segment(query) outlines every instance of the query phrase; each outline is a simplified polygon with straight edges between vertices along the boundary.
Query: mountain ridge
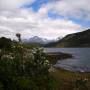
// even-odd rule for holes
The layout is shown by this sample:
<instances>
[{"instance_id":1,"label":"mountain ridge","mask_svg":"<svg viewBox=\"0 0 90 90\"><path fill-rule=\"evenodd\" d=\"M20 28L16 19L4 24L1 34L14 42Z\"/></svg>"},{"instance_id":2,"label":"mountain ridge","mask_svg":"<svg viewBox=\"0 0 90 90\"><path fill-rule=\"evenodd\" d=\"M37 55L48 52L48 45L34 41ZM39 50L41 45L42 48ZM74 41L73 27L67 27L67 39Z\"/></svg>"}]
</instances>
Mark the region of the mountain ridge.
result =
<instances>
[{"instance_id":1,"label":"mountain ridge","mask_svg":"<svg viewBox=\"0 0 90 90\"><path fill-rule=\"evenodd\" d=\"M53 43L49 43L47 46L47 47L51 46L49 47L90 47L90 29L80 32L75 33L66 35L65 37L60 40L59 40L56 42L52 44Z\"/></svg>"},{"instance_id":2,"label":"mountain ridge","mask_svg":"<svg viewBox=\"0 0 90 90\"><path fill-rule=\"evenodd\" d=\"M53 40L49 40L45 38L42 38L38 36L34 36L28 39L24 39L23 42L28 43L33 43L42 44L46 44L52 41Z\"/></svg>"}]
</instances>

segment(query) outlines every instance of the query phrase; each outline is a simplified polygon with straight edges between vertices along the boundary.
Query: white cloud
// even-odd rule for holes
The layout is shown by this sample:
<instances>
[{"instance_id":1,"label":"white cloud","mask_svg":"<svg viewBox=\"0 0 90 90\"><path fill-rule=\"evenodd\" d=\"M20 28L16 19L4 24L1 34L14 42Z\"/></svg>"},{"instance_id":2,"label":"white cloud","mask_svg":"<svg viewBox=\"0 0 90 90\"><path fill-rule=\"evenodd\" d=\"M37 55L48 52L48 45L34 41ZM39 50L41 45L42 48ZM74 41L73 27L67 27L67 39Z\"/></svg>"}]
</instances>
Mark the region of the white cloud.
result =
<instances>
[{"instance_id":1,"label":"white cloud","mask_svg":"<svg viewBox=\"0 0 90 90\"><path fill-rule=\"evenodd\" d=\"M16 16L9 16L10 17L3 15L4 16L0 16L0 27L3 27L1 28L0 29L0 33L1 31L0 35L3 34L7 35L5 34L6 30L7 30L9 34L8 34L10 38L10 35L11 35L12 39L13 38L15 37L15 33L19 32L20 33L21 33L23 38L26 38L32 36L37 35L42 37L53 38L66 35L66 34L75 32L81 28L81 26L77 24L74 23L74 22L67 20L60 20L56 19L44 18L41 17L42 15L38 13L38 14L34 12L31 10L27 11L29 10L22 10L18 11L20 12L17 16L17 14L13 12L13 14ZM8 13L8 16L9 14L9 13L11 14L10 10ZM1 32L2 31L4 32ZM14 37L13 36L14 34Z\"/></svg>"},{"instance_id":2,"label":"white cloud","mask_svg":"<svg viewBox=\"0 0 90 90\"><path fill-rule=\"evenodd\" d=\"M19 32L20 33L22 34L22 38L27 38L33 36L38 36L45 37L50 39L58 37L62 36L61 37L71 33L77 32L82 29L82 26L73 22L73 21L66 19L50 19L47 15L48 11L51 9L52 9L58 12L59 9L61 12L61 8L60 10L59 5L60 1L58 4L56 1L57 5L54 5L53 3L48 6L49 5L43 5L37 13L35 11L34 13L31 7L29 10L19 8L21 5L27 1L31 2L35 0L16 0L13 2L12 2L13 0L1 0L0 3L0 10L1 8L0 15L0 37L3 36L9 37L11 38L15 38L15 34ZM63 6L61 6L63 10L64 10ZM64 1L66 0L64 0L62 0ZM6 8L5 6L6 4ZM68 1L70 0L67 0ZM58 9L57 8L58 6Z\"/></svg>"},{"instance_id":3,"label":"white cloud","mask_svg":"<svg viewBox=\"0 0 90 90\"><path fill-rule=\"evenodd\" d=\"M24 4L28 2L29 3L31 3L36 0L0 0L0 9L3 10L10 10L15 9L20 7Z\"/></svg>"},{"instance_id":4,"label":"white cloud","mask_svg":"<svg viewBox=\"0 0 90 90\"><path fill-rule=\"evenodd\" d=\"M90 0L56 0L56 2L51 3L50 2L47 6L43 7L47 9L48 7L48 10L53 11L53 12L63 16L65 16L65 18L71 17L75 18L79 18L87 20L89 19L90 21Z\"/></svg>"}]
</instances>

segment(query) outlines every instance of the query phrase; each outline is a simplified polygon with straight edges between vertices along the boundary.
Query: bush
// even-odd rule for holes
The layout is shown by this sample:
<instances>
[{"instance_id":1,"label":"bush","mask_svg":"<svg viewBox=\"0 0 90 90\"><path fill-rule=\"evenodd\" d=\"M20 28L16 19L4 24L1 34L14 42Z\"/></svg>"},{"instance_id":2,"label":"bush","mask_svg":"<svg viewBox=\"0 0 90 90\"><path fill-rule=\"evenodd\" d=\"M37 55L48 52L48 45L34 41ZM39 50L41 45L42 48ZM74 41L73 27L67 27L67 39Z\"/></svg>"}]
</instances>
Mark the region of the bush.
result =
<instances>
[{"instance_id":1,"label":"bush","mask_svg":"<svg viewBox=\"0 0 90 90\"><path fill-rule=\"evenodd\" d=\"M10 39L3 37L1 38L0 39L0 49L5 49L10 50L11 46L11 39Z\"/></svg>"},{"instance_id":2,"label":"bush","mask_svg":"<svg viewBox=\"0 0 90 90\"><path fill-rule=\"evenodd\" d=\"M48 69L50 68L50 64L46 57L45 53L44 53L42 48L34 48L30 50L29 51L26 47L25 49L24 46L20 44L16 43L16 44L11 45L11 49L13 49L9 52L1 50L1 53L3 52L3 55L2 53L0 59L0 83L1 81L0 87L1 85L0 89L3 85L3 89L6 90L54 90L53 85L52 85L54 81L49 74L49 73Z\"/></svg>"}]
</instances>

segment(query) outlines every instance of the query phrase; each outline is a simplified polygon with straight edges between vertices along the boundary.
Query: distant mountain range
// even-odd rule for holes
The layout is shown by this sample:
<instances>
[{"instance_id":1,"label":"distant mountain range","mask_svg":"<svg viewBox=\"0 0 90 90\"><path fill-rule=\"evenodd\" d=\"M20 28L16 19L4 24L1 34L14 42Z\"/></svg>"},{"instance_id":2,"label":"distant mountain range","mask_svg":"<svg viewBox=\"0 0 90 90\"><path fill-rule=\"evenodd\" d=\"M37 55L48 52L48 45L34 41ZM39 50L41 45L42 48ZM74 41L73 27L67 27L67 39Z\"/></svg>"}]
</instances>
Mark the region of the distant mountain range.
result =
<instances>
[{"instance_id":1,"label":"distant mountain range","mask_svg":"<svg viewBox=\"0 0 90 90\"><path fill-rule=\"evenodd\" d=\"M61 40L61 38L57 40L49 40L45 38L42 38L37 36L31 37L32 38L21 40L25 43L31 44L36 45L37 45L45 47L90 47L90 29L80 32L67 35L63 38ZM3 45L7 46L6 43L10 42L11 43L12 42L11 39L5 38L6 37L1 37L0 40L0 46L1 48L5 46ZM8 47L10 46L9 44Z\"/></svg>"},{"instance_id":2,"label":"distant mountain range","mask_svg":"<svg viewBox=\"0 0 90 90\"><path fill-rule=\"evenodd\" d=\"M24 39L23 42L28 43L33 43L42 44L46 44L51 42L55 40L49 40L45 38L37 37L39 36L35 36L33 37L32 37L28 39Z\"/></svg>"},{"instance_id":3,"label":"distant mountain range","mask_svg":"<svg viewBox=\"0 0 90 90\"><path fill-rule=\"evenodd\" d=\"M50 47L90 47L90 29L86 30L85 31L76 33L70 34L66 36L60 40L59 40L55 42L50 43L45 46Z\"/></svg>"}]
</instances>

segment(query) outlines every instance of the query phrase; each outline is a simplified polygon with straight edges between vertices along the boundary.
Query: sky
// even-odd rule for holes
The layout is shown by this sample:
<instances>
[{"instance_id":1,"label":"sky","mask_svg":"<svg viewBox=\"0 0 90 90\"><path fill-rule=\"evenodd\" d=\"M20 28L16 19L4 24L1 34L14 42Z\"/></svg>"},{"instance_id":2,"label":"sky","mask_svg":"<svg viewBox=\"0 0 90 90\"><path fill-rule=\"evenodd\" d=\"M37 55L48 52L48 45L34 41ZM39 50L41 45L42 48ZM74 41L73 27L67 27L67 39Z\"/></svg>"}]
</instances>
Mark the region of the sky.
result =
<instances>
[{"instance_id":1,"label":"sky","mask_svg":"<svg viewBox=\"0 0 90 90\"><path fill-rule=\"evenodd\" d=\"M34 36L39 36L44 38L53 39L57 38L58 37L63 37L68 34L74 33L86 30L89 28L90 28L90 0L0 0L0 37L7 37L13 39L17 38L16 37L15 34L17 33L21 33L22 37L22 38L26 39L31 37Z\"/></svg>"}]
</instances>

